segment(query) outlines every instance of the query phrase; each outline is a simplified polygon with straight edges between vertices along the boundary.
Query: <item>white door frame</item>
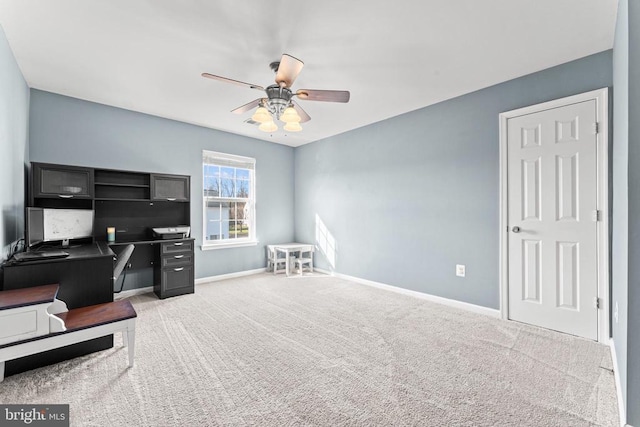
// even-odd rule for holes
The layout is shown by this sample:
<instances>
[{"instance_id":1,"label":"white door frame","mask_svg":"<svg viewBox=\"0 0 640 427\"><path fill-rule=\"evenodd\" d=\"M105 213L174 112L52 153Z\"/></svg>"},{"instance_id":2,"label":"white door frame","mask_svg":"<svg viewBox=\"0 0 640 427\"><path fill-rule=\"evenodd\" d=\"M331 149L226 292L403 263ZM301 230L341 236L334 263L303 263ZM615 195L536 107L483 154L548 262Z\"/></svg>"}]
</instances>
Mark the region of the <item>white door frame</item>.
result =
<instances>
[{"instance_id":1,"label":"white door frame","mask_svg":"<svg viewBox=\"0 0 640 427\"><path fill-rule=\"evenodd\" d=\"M508 205L507 168L508 164L507 137L507 119L590 100L595 100L598 127L597 142L597 208L600 213L600 219L597 224L597 283L600 306L598 313L598 342L609 346L610 304L609 271L609 195L608 180L609 139L608 88L596 90L502 113L499 115L500 149L500 230L499 234L500 248L500 307L501 317L506 320L509 318L508 291Z\"/></svg>"}]
</instances>

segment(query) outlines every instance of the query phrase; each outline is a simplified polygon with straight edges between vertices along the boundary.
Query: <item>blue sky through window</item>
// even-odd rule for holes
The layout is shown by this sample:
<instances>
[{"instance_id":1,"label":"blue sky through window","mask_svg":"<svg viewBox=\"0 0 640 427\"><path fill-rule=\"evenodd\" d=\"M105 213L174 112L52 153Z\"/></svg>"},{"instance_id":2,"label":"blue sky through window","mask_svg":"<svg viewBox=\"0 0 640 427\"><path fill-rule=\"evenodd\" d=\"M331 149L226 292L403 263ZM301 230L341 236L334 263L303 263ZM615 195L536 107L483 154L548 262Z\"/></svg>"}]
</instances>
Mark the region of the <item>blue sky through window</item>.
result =
<instances>
[{"instance_id":1,"label":"blue sky through window","mask_svg":"<svg viewBox=\"0 0 640 427\"><path fill-rule=\"evenodd\" d=\"M227 167L222 167L205 163L204 168L204 189L207 195L212 197L239 198L250 198L250 170L241 168Z\"/></svg>"}]
</instances>

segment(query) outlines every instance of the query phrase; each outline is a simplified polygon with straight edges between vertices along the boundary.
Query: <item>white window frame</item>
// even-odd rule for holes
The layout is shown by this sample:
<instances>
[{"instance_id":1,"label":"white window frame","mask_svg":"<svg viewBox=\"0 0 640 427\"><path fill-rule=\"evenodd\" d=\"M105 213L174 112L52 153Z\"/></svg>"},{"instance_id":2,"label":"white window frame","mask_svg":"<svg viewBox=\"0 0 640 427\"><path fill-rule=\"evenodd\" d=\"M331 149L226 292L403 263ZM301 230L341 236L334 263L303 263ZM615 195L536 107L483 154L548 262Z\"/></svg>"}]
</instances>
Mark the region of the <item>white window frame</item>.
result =
<instances>
[{"instance_id":1,"label":"white window frame","mask_svg":"<svg viewBox=\"0 0 640 427\"><path fill-rule=\"evenodd\" d=\"M202 155L202 180L203 190L201 194L202 200L202 224L203 224L201 249L205 250L229 248L248 246L254 246L258 244L256 230L256 194L255 189L256 173L255 166L256 160L252 158L207 150L203 150ZM212 240L207 240L208 223L207 216L207 198L204 194L204 168L206 164L214 164L220 166L228 166L249 169L250 178L249 187L249 192L250 196L247 202L249 208L248 217L249 233L248 237L230 239ZM219 197L220 201L233 201L234 198ZM213 162L206 162L205 158L214 159ZM215 163L215 160L219 160L220 164ZM234 162L237 166L233 166Z\"/></svg>"}]
</instances>

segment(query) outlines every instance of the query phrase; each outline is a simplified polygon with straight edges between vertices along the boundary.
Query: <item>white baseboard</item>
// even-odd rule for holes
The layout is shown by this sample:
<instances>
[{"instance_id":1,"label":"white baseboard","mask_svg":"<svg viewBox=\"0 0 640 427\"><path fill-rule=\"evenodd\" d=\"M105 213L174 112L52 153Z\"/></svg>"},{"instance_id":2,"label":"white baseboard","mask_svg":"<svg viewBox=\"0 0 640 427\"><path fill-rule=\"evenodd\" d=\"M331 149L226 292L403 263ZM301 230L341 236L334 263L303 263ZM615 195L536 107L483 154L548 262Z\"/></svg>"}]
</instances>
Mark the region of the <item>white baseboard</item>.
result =
<instances>
[{"instance_id":1,"label":"white baseboard","mask_svg":"<svg viewBox=\"0 0 640 427\"><path fill-rule=\"evenodd\" d=\"M437 296L421 292L406 289L382 283L343 274L335 272L331 272L323 269L314 268L315 271L321 272L329 275L361 284L418 298L445 305L496 318L501 318L499 310L489 308L468 303Z\"/></svg>"},{"instance_id":2,"label":"white baseboard","mask_svg":"<svg viewBox=\"0 0 640 427\"><path fill-rule=\"evenodd\" d=\"M259 269L247 270L238 272L223 274L221 275L211 276L195 279L195 285L199 285L205 283L224 280L234 278L258 274L266 272L266 268L257 268ZM153 287L148 287L128 290L122 292L118 294L113 298L121 299L131 297L131 296L151 292L153 292Z\"/></svg>"},{"instance_id":3,"label":"white baseboard","mask_svg":"<svg viewBox=\"0 0 640 427\"><path fill-rule=\"evenodd\" d=\"M200 278L195 280L195 284L197 285L210 282L223 280L240 277L262 273L266 271L266 268L258 268L260 269L255 269L225 274Z\"/></svg>"},{"instance_id":4,"label":"white baseboard","mask_svg":"<svg viewBox=\"0 0 640 427\"><path fill-rule=\"evenodd\" d=\"M223 280L233 278L245 276L262 273L266 271L266 268L261 268L257 269L219 275L200 278L195 280L195 284L198 285L204 283ZM118 300L128 298L137 295L142 294L149 293L153 292L153 286L148 286L150 287L139 288L123 291L120 293L114 295L114 300Z\"/></svg>"},{"instance_id":5,"label":"white baseboard","mask_svg":"<svg viewBox=\"0 0 640 427\"><path fill-rule=\"evenodd\" d=\"M622 389L620 379L620 373L618 365L614 340L610 337L609 344L613 365L615 384L617 395L619 413L620 421L620 425L623 427L627 426L626 421L626 412L622 393Z\"/></svg>"},{"instance_id":6,"label":"white baseboard","mask_svg":"<svg viewBox=\"0 0 640 427\"><path fill-rule=\"evenodd\" d=\"M133 296L142 294L151 293L153 292L153 286L148 286L150 287L138 288L123 291L119 293L114 293L114 300L120 300L132 297Z\"/></svg>"}]
</instances>

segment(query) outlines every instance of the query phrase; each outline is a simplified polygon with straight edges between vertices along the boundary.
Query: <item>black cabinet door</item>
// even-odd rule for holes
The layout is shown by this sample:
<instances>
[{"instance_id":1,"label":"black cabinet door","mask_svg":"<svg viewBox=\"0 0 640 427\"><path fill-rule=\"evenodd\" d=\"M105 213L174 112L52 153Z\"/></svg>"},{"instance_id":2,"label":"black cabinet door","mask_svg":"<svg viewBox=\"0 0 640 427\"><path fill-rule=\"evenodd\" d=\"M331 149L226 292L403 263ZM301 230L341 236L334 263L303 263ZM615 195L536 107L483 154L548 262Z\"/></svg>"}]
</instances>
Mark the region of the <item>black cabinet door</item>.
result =
<instances>
[{"instance_id":1,"label":"black cabinet door","mask_svg":"<svg viewBox=\"0 0 640 427\"><path fill-rule=\"evenodd\" d=\"M190 195L190 181L189 176L151 174L151 199L158 201L189 201Z\"/></svg>"},{"instance_id":2,"label":"black cabinet door","mask_svg":"<svg viewBox=\"0 0 640 427\"><path fill-rule=\"evenodd\" d=\"M89 199L93 198L94 176L94 172L92 168L87 168L36 163L32 163L32 194L34 198L51 198L74 199Z\"/></svg>"}]
</instances>

